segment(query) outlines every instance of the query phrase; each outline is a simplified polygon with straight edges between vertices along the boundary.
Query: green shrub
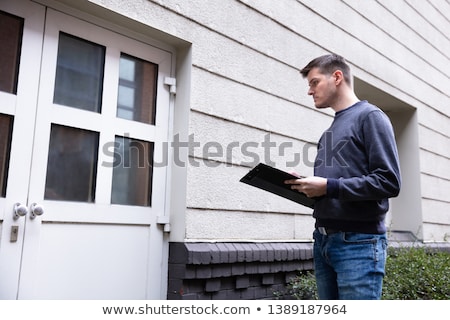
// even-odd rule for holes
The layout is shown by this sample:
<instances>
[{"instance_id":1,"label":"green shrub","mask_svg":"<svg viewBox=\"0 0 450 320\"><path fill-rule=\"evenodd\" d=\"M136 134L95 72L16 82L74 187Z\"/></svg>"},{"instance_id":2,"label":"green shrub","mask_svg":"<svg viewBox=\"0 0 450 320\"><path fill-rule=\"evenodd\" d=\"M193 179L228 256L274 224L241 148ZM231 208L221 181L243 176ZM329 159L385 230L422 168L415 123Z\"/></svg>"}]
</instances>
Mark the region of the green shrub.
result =
<instances>
[{"instance_id":1,"label":"green shrub","mask_svg":"<svg viewBox=\"0 0 450 320\"><path fill-rule=\"evenodd\" d=\"M450 299L450 254L446 252L427 249L423 247L391 249L390 248L386 265L386 273L383 285L383 294L382 299L391 300L445 300Z\"/></svg>"},{"instance_id":2,"label":"green shrub","mask_svg":"<svg viewBox=\"0 0 450 320\"><path fill-rule=\"evenodd\" d=\"M421 247L406 247L404 248L389 248L386 264L386 275L384 279L382 299L387 300L446 300L450 299L450 253L439 251L434 251ZM318 299L315 280L313 272L303 272L288 283L284 297L289 296L295 299L305 300Z\"/></svg>"},{"instance_id":3,"label":"green shrub","mask_svg":"<svg viewBox=\"0 0 450 320\"><path fill-rule=\"evenodd\" d=\"M285 297L292 298L300 300L318 300L315 277L312 271L306 271L301 273L290 281L287 286L287 292L283 293Z\"/></svg>"}]
</instances>

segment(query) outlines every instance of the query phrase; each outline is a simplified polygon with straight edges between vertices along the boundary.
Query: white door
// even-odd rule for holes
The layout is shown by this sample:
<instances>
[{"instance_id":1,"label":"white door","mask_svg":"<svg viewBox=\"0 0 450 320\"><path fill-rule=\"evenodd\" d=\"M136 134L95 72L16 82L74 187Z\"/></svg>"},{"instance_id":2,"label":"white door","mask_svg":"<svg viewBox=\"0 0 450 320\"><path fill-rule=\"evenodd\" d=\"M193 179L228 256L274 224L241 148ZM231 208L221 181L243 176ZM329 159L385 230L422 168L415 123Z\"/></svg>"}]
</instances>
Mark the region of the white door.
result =
<instances>
[{"instance_id":1,"label":"white door","mask_svg":"<svg viewBox=\"0 0 450 320\"><path fill-rule=\"evenodd\" d=\"M10 104L0 110L11 134L10 142L5 149L9 148L8 174L4 179L5 191L0 200L1 209L0 278L0 297L15 299L165 299L165 281L167 240L159 221L167 221L166 196L166 181L167 165L152 165L164 156L163 143L168 140L170 107L170 93L163 83L165 77L171 76L171 53L62 13L27 2L26 6L17 5L14 9L0 9L25 18L17 90L16 94L4 94ZM30 84L21 88L22 78ZM14 207L20 216L14 217ZM35 25L26 25L34 20Z\"/></svg>"}]
</instances>

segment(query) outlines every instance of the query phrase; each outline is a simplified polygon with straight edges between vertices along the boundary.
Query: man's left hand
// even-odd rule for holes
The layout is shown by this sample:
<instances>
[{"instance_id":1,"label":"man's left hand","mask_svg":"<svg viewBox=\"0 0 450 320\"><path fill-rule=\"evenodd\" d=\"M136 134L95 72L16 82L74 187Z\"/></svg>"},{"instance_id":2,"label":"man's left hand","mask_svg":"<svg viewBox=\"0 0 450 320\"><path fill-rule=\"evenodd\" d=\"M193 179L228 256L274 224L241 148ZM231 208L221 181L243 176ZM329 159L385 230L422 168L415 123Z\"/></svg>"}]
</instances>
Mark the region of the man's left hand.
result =
<instances>
[{"instance_id":1,"label":"man's left hand","mask_svg":"<svg viewBox=\"0 0 450 320\"><path fill-rule=\"evenodd\" d=\"M327 187L327 179L321 177L314 176L310 177L303 178L286 180L285 183L291 185L291 189L296 190L305 194L308 198L318 197L326 195Z\"/></svg>"}]
</instances>

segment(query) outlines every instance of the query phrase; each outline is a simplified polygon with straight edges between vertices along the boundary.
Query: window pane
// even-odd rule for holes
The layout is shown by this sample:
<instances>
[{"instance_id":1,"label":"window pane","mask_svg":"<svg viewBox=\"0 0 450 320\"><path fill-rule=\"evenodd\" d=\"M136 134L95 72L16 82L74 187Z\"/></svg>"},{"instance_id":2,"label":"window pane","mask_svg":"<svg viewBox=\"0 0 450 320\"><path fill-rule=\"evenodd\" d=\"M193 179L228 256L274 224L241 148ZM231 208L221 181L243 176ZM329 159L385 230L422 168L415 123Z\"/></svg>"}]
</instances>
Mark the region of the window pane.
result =
<instances>
[{"instance_id":1,"label":"window pane","mask_svg":"<svg viewBox=\"0 0 450 320\"><path fill-rule=\"evenodd\" d=\"M105 57L105 47L60 32L59 41L56 76L54 98L54 103L86 110L97 112L101 112L101 102L103 86L104 63Z\"/></svg>"},{"instance_id":2,"label":"window pane","mask_svg":"<svg viewBox=\"0 0 450 320\"><path fill-rule=\"evenodd\" d=\"M98 148L98 133L74 128L71 128L53 124L51 130L45 193L45 199L90 202L94 202L95 198L95 188Z\"/></svg>"},{"instance_id":3,"label":"window pane","mask_svg":"<svg viewBox=\"0 0 450 320\"><path fill-rule=\"evenodd\" d=\"M17 81L19 65L23 26L23 19L0 11L0 91L16 94L17 92Z\"/></svg>"},{"instance_id":4,"label":"window pane","mask_svg":"<svg viewBox=\"0 0 450 320\"><path fill-rule=\"evenodd\" d=\"M151 206L153 159L153 143L116 136L115 142L114 163L112 187L112 194L111 203L118 204L144 206Z\"/></svg>"},{"instance_id":5,"label":"window pane","mask_svg":"<svg viewBox=\"0 0 450 320\"><path fill-rule=\"evenodd\" d=\"M157 65L128 55L122 53L120 58L119 81L117 117L150 124L155 124L156 96L157 72Z\"/></svg>"},{"instance_id":6,"label":"window pane","mask_svg":"<svg viewBox=\"0 0 450 320\"><path fill-rule=\"evenodd\" d=\"M13 117L8 115L0 114L0 196L5 198L6 194L7 180L9 164L10 150L11 139L12 131Z\"/></svg>"}]
</instances>

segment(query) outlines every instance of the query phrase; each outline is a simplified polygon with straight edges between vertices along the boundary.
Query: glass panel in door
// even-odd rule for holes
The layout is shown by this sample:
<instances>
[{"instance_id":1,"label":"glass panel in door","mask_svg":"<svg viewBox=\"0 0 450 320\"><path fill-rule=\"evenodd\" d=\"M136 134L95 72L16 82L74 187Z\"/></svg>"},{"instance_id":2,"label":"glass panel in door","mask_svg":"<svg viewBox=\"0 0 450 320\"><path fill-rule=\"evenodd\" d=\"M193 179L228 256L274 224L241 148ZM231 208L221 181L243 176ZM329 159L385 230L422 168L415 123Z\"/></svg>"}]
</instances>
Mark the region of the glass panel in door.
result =
<instances>
[{"instance_id":1,"label":"glass panel in door","mask_svg":"<svg viewBox=\"0 0 450 320\"><path fill-rule=\"evenodd\" d=\"M47 165L47 170L44 199L52 200L77 201L86 202L94 202L95 198L95 189L98 148L98 133L90 131L53 124L51 128L48 158Z\"/></svg>"},{"instance_id":2,"label":"glass panel in door","mask_svg":"<svg viewBox=\"0 0 450 320\"><path fill-rule=\"evenodd\" d=\"M62 32L59 35L59 42L55 84L54 95L54 103L95 112L100 112L101 110L105 52L105 47Z\"/></svg>"},{"instance_id":3,"label":"glass panel in door","mask_svg":"<svg viewBox=\"0 0 450 320\"><path fill-rule=\"evenodd\" d=\"M115 141L114 164L112 186L112 190L111 203L116 204L144 206L151 206L153 162L153 143L122 137L116 136Z\"/></svg>"},{"instance_id":4,"label":"glass panel in door","mask_svg":"<svg viewBox=\"0 0 450 320\"><path fill-rule=\"evenodd\" d=\"M127 54L121 53L120 62L117 113L117 117L130 120L137 121L149 124L155 124L157 82L158 66L155 64L132 56Z\"/></svg>"},{"instance_id":5,"label":"glass panel in door","mask_svg":"<svg viewBox=\"0 0 450 320\"><path fill-rule=\"evenodd\" d=\"M0 12L0 87L0 91L16 94L17 88L17 82L21 47L24 19L1 11Z\"/></svg>"},{"instance_id":6,"label":"glass panel in door","mask_svg":"<svg viewBox=\"0 0 450 320\"><path fill-rule=\"evenodd\" d=\"M8 115L0 114L0 196L5 198L6 193L8 173L10 153L11 138L12 132L13 121L13 117Z\"/></svg>"}]
</instances>

